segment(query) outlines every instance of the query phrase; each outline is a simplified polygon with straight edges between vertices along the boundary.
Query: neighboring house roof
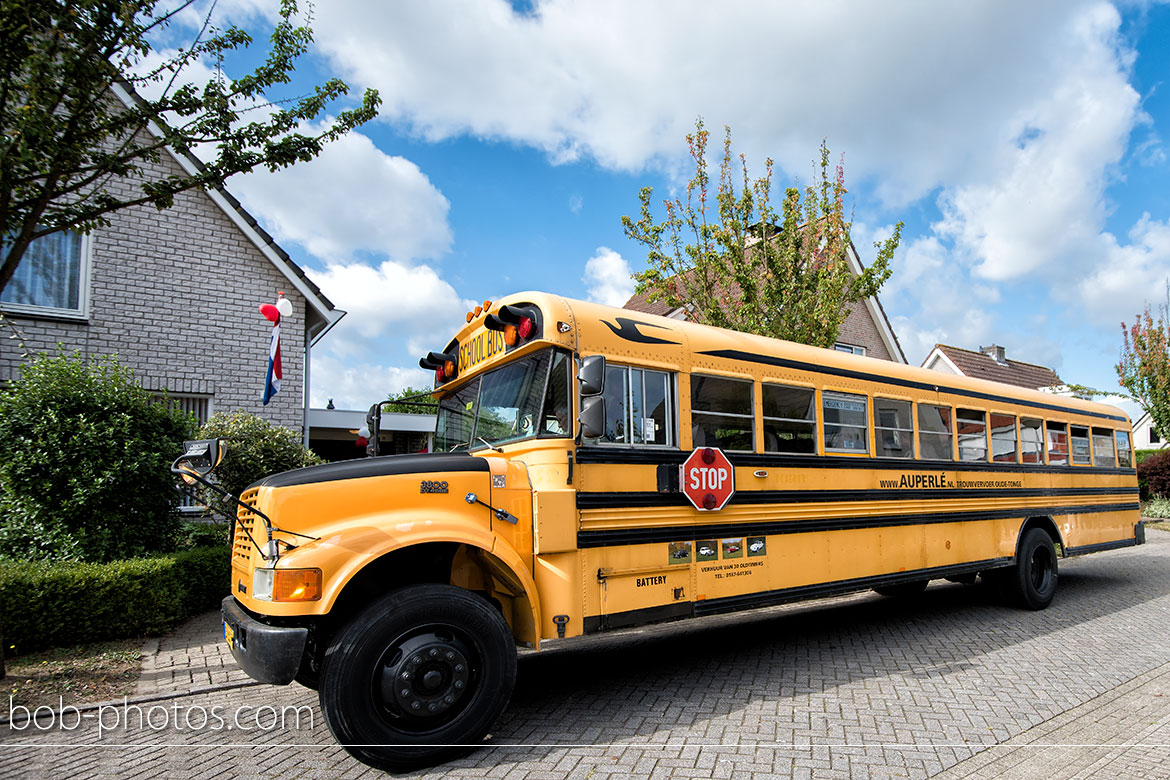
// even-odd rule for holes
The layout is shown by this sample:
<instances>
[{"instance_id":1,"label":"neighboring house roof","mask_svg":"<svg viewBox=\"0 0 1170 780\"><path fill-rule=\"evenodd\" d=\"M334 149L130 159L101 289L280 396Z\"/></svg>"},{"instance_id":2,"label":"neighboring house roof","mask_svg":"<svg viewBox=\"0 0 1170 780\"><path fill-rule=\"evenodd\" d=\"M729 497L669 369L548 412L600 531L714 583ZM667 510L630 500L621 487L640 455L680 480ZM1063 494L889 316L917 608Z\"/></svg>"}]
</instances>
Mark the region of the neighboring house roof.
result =
<instances>
[{"instance_id":1,"label":"neighboring house roof","mask_svg":"<svg viewBox=\"0 0 1170 780\"><path fill-rule=\"evenodd\" d=\"M876 295L863 301L868 314L893 361L905 364L909 363L880 302ZM679 319L687 319L685 308L672 308L662 301L649 301L646 295L635 293L622 307L634 311ZM856 275L860 274L864 267L854 246L850 241L849 251L845 255L851 272Z\"/></svg>"},{"instance_id":2,"label":"neighboring house roof","mask_svg":"<svg viewBox=\"0 0 1170 780\"><path fill-rule=\"evenodd\" d=\"M306 313L306 324L310 338L310 343L314 344L348 312L337 308L308 277L303 270L276 242L259 224L257 220L224 187L203 190L257 248L304 297L309 307ZM191 153L181 153L167 146L167 151L187 174L191 175L204 169L203 163ZM127 83L114 83L112 91L128 108L142 99ZM163 137L162 132L153 121L148 127L151 133L157 137Z\"/></svg>"},{"instance_id":3,"label":"neighboring house roof","mask_svg":"<svg viewBox=\"0 0 1170 780\"><path fill-rule=\"evenodd\" d=\"M1042 366L1006 358L1002 347L992 345L983 351L973 351L948 345L937 344L921 365L925 368L935 368L934 363L941 360L955 373L969 377L989 380L1020 387L1035 389L1045 388L1064 384L1054 370Z\"/></svg>"}]
</instances>

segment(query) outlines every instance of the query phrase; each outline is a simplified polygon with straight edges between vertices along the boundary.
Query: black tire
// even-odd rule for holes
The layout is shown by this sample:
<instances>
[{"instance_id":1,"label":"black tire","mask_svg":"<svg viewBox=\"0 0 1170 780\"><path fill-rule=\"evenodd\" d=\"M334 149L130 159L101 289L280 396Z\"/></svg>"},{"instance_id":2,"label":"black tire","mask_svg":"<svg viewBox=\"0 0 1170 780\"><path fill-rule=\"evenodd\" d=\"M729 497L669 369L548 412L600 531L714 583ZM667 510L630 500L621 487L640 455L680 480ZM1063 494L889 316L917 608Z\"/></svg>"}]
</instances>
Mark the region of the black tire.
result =
<instances>
[{"instance_id":1,"label":"black tire","mask_svg":"<svg viewBox=\"0 0 1170 780\"><path fill-rule=\"evenodd\" d=\"M483 598L457 587L433 584L408 586L383 597L361 612L335 636L325 653L320 676L319 698L325 721L338 742L358 760L380 769L398 773L430 766L469 753L483 738L507 705L516 678L516 652L512 634L500 613Z\"/></svg>"},{"instance_id":2,"label":"black tire","mask_svg":"<svg viewBox=\"0 0 1170 780\"><path fill-rule=\"evenodd\" d=\"M1058 565L1054 542L1047 532L1039 528L1031 528L1023 536L1018 547L1015 566L1009 570L1010 576L1007 580L1008 593L1018 606L1031 610L1045 609L1052 601L1056 593L1058 581Z\"/></svg>"},{"instance_id":3,"label":"black tire","mask_svg":"<svg viewBox=\"0 0 1170 780\"><path fill-rule=\"evenodd\" d=\"M876 587L872 589L880 595L893 598L911 598L922 594L925 590L928 584L929 580L920 580L916 581Z\"/></svg>"}]
</instances>

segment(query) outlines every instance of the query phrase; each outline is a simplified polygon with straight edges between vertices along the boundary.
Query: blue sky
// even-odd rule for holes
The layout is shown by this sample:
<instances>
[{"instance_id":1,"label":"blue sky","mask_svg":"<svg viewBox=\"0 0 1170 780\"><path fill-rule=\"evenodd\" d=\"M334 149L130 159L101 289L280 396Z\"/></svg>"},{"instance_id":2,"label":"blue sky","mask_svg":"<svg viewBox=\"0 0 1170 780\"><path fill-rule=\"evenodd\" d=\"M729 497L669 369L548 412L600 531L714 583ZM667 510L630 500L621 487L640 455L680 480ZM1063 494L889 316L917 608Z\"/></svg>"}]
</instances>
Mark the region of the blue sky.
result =
<instances>
[{"instance_id":1,"label":"blue sky","mask_svg":"<svg viewBox=\"0 0 1170 780\"><path fill-rule=\"evenodd\" d=\"M687 178L685 136L700 115L714 132L728 124L753 173L774 157L777 185L809 180L820 140L844 157L856 246L865 262L896 221L906 223L893 274L880 296L910 362L919 363L936 341L968 348L999 342L1011 358L1051 366L1068 382L1114 389L1122 320L1163 299L1170 270L1170 167L1164 139L1170 120L1170 6L1076 0L950 4L931 2L536 2L511 5L500 0L405 2L330 0L314 8L315 48L298 69L298 86L339 74L355 92L375 86L384 97L382 115L308 164L232 179L229 187L347 315L314 352L312 404L358 409L407 384L428 384L416 358L448 341L471 303L530 288L618 303L633 289L628 273L644 268L645 252L623 236L619 217L635 212L641 185L670 196ZM220 0L216 12L262 35L274 1Z\"/></svg>"}]
</instances>

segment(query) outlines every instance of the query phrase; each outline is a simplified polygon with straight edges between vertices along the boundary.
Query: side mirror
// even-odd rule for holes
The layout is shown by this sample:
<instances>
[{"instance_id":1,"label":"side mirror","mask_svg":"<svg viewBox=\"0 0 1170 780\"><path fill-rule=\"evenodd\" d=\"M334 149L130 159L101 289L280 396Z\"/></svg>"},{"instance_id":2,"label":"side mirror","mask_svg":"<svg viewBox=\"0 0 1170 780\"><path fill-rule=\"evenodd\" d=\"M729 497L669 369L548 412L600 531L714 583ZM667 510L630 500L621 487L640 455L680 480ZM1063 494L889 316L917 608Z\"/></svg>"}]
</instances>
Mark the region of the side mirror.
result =
<instances>
[{"instance_id":1,"label":"side mirror","mask_svg":"<svg viewBox=\"0 0 1170 780\"><path fill-rule=\"evenodd\" d=\"M605 400L599 395L594 395L581 399L581 409L578 419L582 438L589 439L600 438L605 432Z\"/></svg>"},{"instance_id":2,"label":"side mirror","mask_svg":"<svg viewBox=\"0 0 1170 780\"><path fill-rule=\"evenodd\" d=\"M180 476L186 484L194 485L197 481L202 482L220 463L226 454L227 450L226 438L190 441L184 443L185 452L171 465L171 472Z\"/></svg>"},{"instance_id":3,"label":"side mirror","mask_svg":"<svg viewBox=\"0 0 1170 780\"><path fill-rule=\"evenodd\" d=\"M605 357L601 355L592 355L582 359L577 377L580 384L580 395L585 396L598 396L604 391L606 364ZM584 403L582 407L584 412Z\"/></svg>"}]
</instances>

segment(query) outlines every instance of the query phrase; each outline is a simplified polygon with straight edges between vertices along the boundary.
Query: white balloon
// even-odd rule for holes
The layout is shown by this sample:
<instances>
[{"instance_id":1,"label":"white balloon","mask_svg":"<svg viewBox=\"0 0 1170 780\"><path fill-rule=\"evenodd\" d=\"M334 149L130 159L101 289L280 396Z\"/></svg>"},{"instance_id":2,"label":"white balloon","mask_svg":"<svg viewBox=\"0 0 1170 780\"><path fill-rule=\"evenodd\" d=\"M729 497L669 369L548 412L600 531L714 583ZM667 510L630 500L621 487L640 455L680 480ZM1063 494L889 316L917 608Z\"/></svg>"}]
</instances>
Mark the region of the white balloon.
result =
<instances>
[{"instance_id":1,"label":"white balloon","mask_svg":"<svg viewBox=\"0 0 1170 780\"><path fill-rule=\"evenodd\" d=\"M288 317L292 315L293 311L293 304L286 298L280 298L276 303L276 308L282 317Z\"/></svg>"},{"instance_id":2,"label":"white balloon","mask_svg":"<svg viewBox=\"0 0 1170 780\"><path fill-rule=\"evenodd\" d=\"M362 438L369 438L370 434L368 427L364 426L358 430L358 436Z\"/></svg>"}]
</instances>

